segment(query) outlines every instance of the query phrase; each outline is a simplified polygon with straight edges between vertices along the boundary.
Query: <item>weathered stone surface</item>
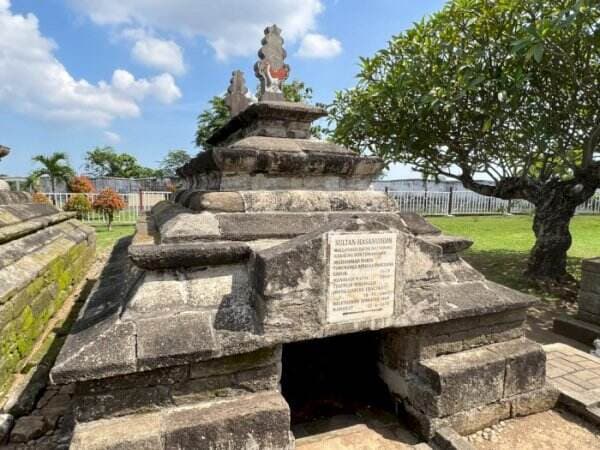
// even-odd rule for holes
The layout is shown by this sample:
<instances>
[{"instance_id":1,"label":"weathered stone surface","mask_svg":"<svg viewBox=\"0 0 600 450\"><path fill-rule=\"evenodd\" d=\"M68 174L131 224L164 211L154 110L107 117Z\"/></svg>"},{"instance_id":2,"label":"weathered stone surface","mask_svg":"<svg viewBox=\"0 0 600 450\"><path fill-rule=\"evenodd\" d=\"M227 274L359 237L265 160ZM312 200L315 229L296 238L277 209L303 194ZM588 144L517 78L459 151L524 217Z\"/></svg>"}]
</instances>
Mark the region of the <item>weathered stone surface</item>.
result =
<instances>
[{"instance_id":1,"label":"weathered stone surface","mask_svg":"<svg viewBox=\"0 0 600 450\"><path fill-rule=\"evenodd\" d=\"M24 416L17 420L11 432L10 441L16 443L25 443L34 439L41 437L44 433L50 429L50 425L46 422L44 418L40 416Z\"/></svg>"},{"instance_id":2,"label":"weathered stone surface","mask_svg":"<svg viewBox=\"0 0 600 450\"><path fill-rule=\"evenodd\" d=\"M326 115L326 111L321 108L300 103L276 101L263 101L252 104L238 115L233 117L208 140L208 144L217 145L230 142L234 139L238 140L246 136L259 136L308 139L310 135L310 123Z\"/></svg>"},{"instance_id":3,"label":"weathered stone surface","mask_svg":"<svg viewBox=\"0 0 600 450\"><path fill-rule=\"evenodd\" d=\"M198 266L229 264L247 260L251 253L251 249L246 242L205 242L178 244L144 245L133 245L129 247L129 255L132 261L140 268L152 270L163 269L186 268Z\"/></svg>"},{"instance_id":4,"label":"weathered stone surface","mask_svg":"<svg viewBox=\"0 0 600 450\"><path fill-rule=\"evenodd\" d=\"M239 192L196 192L187 198L187 202L186 206L193 210L200 211L225 212L245 212L245 207L243 199Z\"/></svg>"},{"instance_id":5,"label":"weathered stone surface","mask_svg":"<svg viewBox=\"0 0 600 450\"><path fill-rule=\"evenodd\" d=\"M526 392L535 390L543 387L545 383L546 372L545 368L546 358L542 347L538 344L526 339L519 339L512 341L491 345L486 348L506 359L506 366L504 378L504 388L503 397L511 397Z\"/></svg>"},{"instance_id":6,"label":"weathered stone surface","mask_svg":"<svg viewBox=\"0 0 600 450\"><path fill-rule=\"evenodd\" d=\"M194 356L205 356L213 354L217 349L212 323L212 315L201 312L183 312L173 316L166 322L162 317L137 320L137 355L140 366L149 368L166 365L168 361L177 361L181 358L190 358Z\"/></svg>"},{"instance_id":7,"label":"weathered stone surface","mask_svg":"<svg viewBox=\"0 0 600 450\"><path fill-rule=\"evenodd\" d=\"M255 446L262 449L293 449L293 439L289 430L290 424L289 407L279 393L265 393L240 397L235 400L211 403L194 408L176 409L165 414L164 421L164 436L166 448L207 448L207 443L214 448L246 448Z\"/></svg>"},{"instance_id":8,"label":"weathered stone surface","mask_svg":"<svg viewBox=\"0 0 600 450\"><path fill-rule=\"evenodd\" d=\"M421 361L417 367L420 380L409 388L409 400L420 409L435 417L448 416L467 409L495 402L503 397L505 359L491 352L485 348L481 348L439 357L429 360Z\"/></svg>"},{"instance_id":9,"label":"weathered stone surface","mask_svg":"<svg viewBox=\"0 0 600 450\"><path fill-rule=\"evenodd\" d=\"M563 315L563 316L556 318L553 323L553 330L557 333L571 338L592 347L594 340L600 336L600 319L597 324L586 320L581 320L568 315ZM589 316L587 317L583 316L587 319L593 319Z\"/></svg>"},{"instance_id":10,"label":"weathered stone surface","mask_svg":"<svg viewBox=\"0 0 600 450\"><path fill-rule=\"evenodd\" d=\"M186 206L192 209L200 211L204 210L219 212L308 212L325 211L323 212L352 210L359 211L388 212L394 209L394 205L391 199L382 192L370 191L345 191L341 192L325 191L311 191L293 190L291 191L273 191L207 192L197 192L188 197Z\"/></svg>"},{"instance_id":11,"label":"weathered stone surface","mask_svg":"<svg viewBox=\"0 0 600 450\"><path fill-rule=\"evenodd\" d=\"M88 423L81 423L76 425L70 446L71 450L152 450L165 448L161 438L161 417L159 413L153 413L128 416L129 417Z\"/></svg>"},{"instance_id":12,"label":"weathered stone surface","mask_svg":"<svg viewBox=\"0 0 600 450\"><path fill-rule=\"evenodd\" d=\"M600 294L586 291L580 291L578 297L577 301L578 305L580 311L584 311L588 313L600 316Z\"/></svg>"},{"instance_id":13,"label":"weathered stone surface","mask_svg":"<svg viewBox=\"0 0 600 450\"><path fill-rule=\"evenodd\" d=\"M440 450L475 450L475 448L464 438L451 428L447 427L443 427L437 430L431 442Z\"/></svg>"},{"instance_id":14,"label":"weathered stone surface","mask_svg":"<svg viewBox=\"0 0 600 450\"><path fill-rule=\"evenodd\" d=\"M596 294L600 297L600 272L595 272L588 270L582 270L582 276L580 286L582 292L587 292L591 293Z\"/></svg>"},{"instance_id":15,"label":"weathered stone surface","mask_svg":"<svg viewBox=\"0 0 600 450\"><path fill-rule=\"evenodd\" d=\"M281 35L281 29L274 25L265 28L261 47L258 53L259 59L256 63L254 68L256 77L260 80L260 84L258 96L260 101L277 100L279 101L284 100L283 89L283 82L289 77L290 66L284 63L287 53L282 46L284 41Z\"/></svg>"},{"instance_id":16,"label":"weathered stone surface","mask_svg":"<svg viewBox=\"0 0 600 450\"><path fill-rule=\"evenodd\" d=\"M230 111L230 115L234 116L238 114L249 106L249 101L246 95L248 92L245 82L243 71L237 70L232 73L232 77L227 92L225 103Z\"/></svg>"},{"instance_id":17,"label":"weathered stone surface","mask_svg":"<svg viewBox=\"0 0 600 450\"><path fill-rule=\"evenodd\" d=\"M552 386L547 385L542 388L515 396L510 399L511 407L511 416L514 417L525 416L538 413L552 409L556 406L559 398L559 391Z\"/></svg>"}]
</instances>

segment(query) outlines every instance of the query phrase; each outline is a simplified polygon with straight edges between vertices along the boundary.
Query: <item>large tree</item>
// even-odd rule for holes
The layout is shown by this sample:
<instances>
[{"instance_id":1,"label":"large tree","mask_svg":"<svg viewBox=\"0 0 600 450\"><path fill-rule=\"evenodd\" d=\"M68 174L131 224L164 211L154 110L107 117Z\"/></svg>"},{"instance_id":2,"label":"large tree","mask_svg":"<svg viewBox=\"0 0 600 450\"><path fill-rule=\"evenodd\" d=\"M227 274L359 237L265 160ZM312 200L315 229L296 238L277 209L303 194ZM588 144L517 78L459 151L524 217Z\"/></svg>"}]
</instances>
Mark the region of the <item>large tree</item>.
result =
<instances>
[{"instance_id":1,"label":"large tree","mask_svg":"<svg viewBox=\"0 0 600 450\"><path fill-rule=\"evenodd\" d=\"M156 171L150 168L142 167L134 156L126 153L118 153L111 147L96 147L95 149L88 151L85 158L86 164L86 171L96 176L135 178L152 177L156 175Z\"/></svg>"},{"instance_id":2,"label":"large tree","mask_svg":"<svg viewBox=\"0 0 600 450\"><path fill-rule=\"evenodd\" d=\"M197 146L203 149L211 147L206 141L211 137L214 132L226 123L230 117L229 111L226 105L224 96L214 96L209 102L209 107L198 116L196 136L195 141ZM309 102L312 98L312 88L306 86L304 82L296 80L283 85L283 94L286 100L290 102ZM322 131L318 125L311 128L313 136L319 137Z\"/></svg>"},{"instance_id":3,"label":"large tree","mask_svg":"<svg viewBox=\"0 0 600 450\"><path fill-rule=\"evenodd\" d=\"M468 188L480 194L507 199L525 199L536 205L533 226L536 241L529 258L528 273L534 278L560 281L569 278L566 269L566 254L571 244L569 225L577 206L589 199L600 186L600 162L598 158L600 135L600 3L596 0L454 0L437 13L390 40L388 47L362 60L357 87L337 94L331 109L336 128L333 132L333 140L379 155L389 162L407 163L427 174L442 175L459 180ZM484 175L490 182L477 182Z\"/></svg>"},{"instance_id":4,"label":"large tree","mask_svg":"<svg viewBox=\"0 0 600 450\"><path fill-rule=\"evenodd\" d=\"M32 184L35 185L35 180L39 180L42 175L47 175L50 179L52 192L56 192L56 181L63 181L66 185L70 178L75 174L72 168L69 166L67 153L61 152L55 152L49 155L37 155L32 158L33 161L42 165L42 167L34 170L28 178L32 180Z\"/></svg>"}]
</instances>

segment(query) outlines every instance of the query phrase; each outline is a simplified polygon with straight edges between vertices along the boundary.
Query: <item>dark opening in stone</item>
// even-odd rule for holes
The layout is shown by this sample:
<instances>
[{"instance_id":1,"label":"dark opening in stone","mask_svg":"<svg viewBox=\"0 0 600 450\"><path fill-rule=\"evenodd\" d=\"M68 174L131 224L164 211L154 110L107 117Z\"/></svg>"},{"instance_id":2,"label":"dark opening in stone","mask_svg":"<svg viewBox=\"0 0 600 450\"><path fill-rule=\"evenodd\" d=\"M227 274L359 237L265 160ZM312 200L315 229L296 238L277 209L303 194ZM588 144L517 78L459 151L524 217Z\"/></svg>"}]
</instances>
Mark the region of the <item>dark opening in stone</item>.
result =
<instances>
[{"instance_id":1,"label":"dark opening in stone","mask_svg":"<svg viewBox=\"0 0 600 450\"><path fill-rule=\"evenodd\" d=\"M377 361L378 357L378 332L367 332L287 344L283 346L282 363L282 393L290 406L292 425L298 425L342 415L358 415L367 414L371 411L393 411L393 404L387 388L378 375Z\"/></svg>"}]
</instances>

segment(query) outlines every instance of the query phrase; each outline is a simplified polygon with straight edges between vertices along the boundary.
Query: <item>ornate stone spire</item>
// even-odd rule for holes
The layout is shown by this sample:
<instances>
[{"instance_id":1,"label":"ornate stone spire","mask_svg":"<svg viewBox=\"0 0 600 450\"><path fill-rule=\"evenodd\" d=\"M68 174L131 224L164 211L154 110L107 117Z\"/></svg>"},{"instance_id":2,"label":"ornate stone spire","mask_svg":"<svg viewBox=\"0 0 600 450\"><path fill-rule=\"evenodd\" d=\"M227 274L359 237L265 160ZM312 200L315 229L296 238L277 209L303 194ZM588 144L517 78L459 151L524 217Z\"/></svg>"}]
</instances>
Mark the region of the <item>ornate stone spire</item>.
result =
<instances>
[{"instance_id":1,"label":"ornate stone spire","mask_svg":"<svg viewBox=\"0 0 600 450\"><path fill-rule=\"evenodd\" d=\"M275 24L263 30L265 35L261 42L262 46L258 53L259 59L255 65L255 73L260 82L260 86L258 96L259 101L283 101L284 99L282 88L284 81L289 77L290 67L284 61L287 54L283 46L284 39L281 36L281 30Z\"/></svg>"},{"instance_id":2,"label":"ornate stone spire","mask_svg":"<svg viewBox=\"0 0 600 450\"><path fill-rule=\"evenodd\" d=\"M230 112L230 116L234 117L249 106L249 101L246 95L248 91L246 86L243 71L237 70L231 73L232 75L225 99L225 102Z\"/></svg>"}]
</instances>

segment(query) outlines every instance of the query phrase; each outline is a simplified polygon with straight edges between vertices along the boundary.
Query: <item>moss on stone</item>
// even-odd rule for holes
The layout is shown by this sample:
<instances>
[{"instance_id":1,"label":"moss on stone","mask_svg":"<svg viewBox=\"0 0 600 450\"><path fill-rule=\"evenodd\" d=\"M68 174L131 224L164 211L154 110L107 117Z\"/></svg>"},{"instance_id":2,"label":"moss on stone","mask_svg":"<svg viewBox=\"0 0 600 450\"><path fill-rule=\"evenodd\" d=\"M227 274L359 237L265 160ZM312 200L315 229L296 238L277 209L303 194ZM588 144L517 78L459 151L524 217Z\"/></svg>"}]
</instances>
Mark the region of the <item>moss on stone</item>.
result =
<instances>
[{"instance_id":1,"label":"moss on stone","mask_svg":"<svg viewBox=\"0 0 600 450\"><path fill-rule=\"evenodd\" d=\"M31 264L36 265L43 263L45 267L38 274L25 288L2 299L5 304L0 306L5 313L0 320L0 394L4 392L22 360L29 355L37 339L44 330L49 321L63 304L72 291L74 285L83 279L95 257L95 246L86 240L74 245L72 241L63 238L64 244L54 242L37 252L31 254ZM35 365L45 358L50 349L54 349L55 334L51 333L50 338L45 341L42 346L31 359L31 364Z\"/></svg>"}]
</instances>

